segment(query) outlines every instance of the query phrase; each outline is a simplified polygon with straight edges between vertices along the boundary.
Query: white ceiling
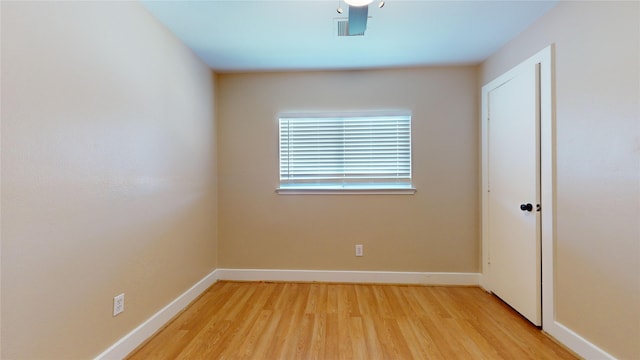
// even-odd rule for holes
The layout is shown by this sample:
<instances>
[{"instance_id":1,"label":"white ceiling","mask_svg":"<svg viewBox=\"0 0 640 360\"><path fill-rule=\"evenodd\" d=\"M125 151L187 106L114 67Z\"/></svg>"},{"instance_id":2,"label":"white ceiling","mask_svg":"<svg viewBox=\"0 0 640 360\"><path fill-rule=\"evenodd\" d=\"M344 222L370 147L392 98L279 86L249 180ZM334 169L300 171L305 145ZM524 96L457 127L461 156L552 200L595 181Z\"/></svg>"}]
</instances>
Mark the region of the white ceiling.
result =
<instances>
[{"instance_id":1,"label":"white ceiling","mask_svg":"<svg viewBox=\"0 0 640 360\"><path fill-rule=\"evenodd\" d=\"M440 65L474 64L484 60L555 5L557 1L522 0L516 1L464 1L386 0L384 8L378 8L376 0L370 5L368 26L365 36L336 37L334 19L347 16L348 6L340 2L345 11L342 15L337 13L338 1L312 0L257 0L163 1L141 0L143 5L214 70L222 72L289 70L357 69Z\"/></svg>"}]
</instances>

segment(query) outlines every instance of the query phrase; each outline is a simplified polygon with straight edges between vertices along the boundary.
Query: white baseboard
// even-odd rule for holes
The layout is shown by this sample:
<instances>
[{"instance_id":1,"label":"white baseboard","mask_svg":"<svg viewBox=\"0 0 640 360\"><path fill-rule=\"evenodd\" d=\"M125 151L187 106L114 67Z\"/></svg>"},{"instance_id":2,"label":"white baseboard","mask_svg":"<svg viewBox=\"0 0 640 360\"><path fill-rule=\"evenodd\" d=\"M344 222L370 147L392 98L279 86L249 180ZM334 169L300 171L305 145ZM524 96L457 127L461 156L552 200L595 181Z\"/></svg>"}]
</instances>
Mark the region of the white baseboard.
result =
<instances>
[{"instance_id":1,"label":"white baseboard","mask_svg":"<svg viewBox=\"0 0 640 360\"><path fill-rule=\"evenodd\" d=\"M440 285L479 285L480 274L476 273L419 272L394 272L372 271L341 271L319 270L284 270L262 269L217 269L218 280L257 281L292 281L315 282L370 283L409 284Z\"/></svg>"},{"instance_id":2,"label":"white baseboard","mask_svg":"<svg viewBox=\"0 0 640 360\"><path fill-rule=\"evenodd\" d=\"M556 321L554 321L550 326L543 325L543 330L577 354L585 359L604 360L615 360L616 358L579 335L567 327Z\"/></svg>"},{"instance_id":3,"label":"white baseboard","mask_svg":"<svg viewBox=\"0 0 640 360\"><path fill-rule=\"evenodd\" d=\"M209 274L143 323L137 327L95 358L95 360L101 360L122 359L144 342L207 289L218 280L257 281L284 281L325 282L399 284L445 285L482 286L483 282L482 274L476 273L418 272L349 271L313 270L236 269L217 269ZM545 324L543 330L573 351L586 359L599 359L616 360L613 356L596 346L565 326L556 321L551 324Z\"/></svg>"},{"instance_id":4,"label":"white baseboard","mask_svg":"<svg viewBox=\"0 0 640 360\"><path fill-rule=\"evenodd\" d=\"M616 358L598 347L567 327L554 320L548 321L543 318L543 323L542 330L569 349L585 359L602 360L616 360ZM487 282L486 284L487 279L480 274L479 281L479 286L490 293ZM552 319L554 314L549 315Z\"/></svg>"},{"instance_id":5,"label":"white baseboard","mask_svg":"<svg viewBox=\"0 0 640 360\"><path fill-rule=\"evenodd\" d=\"M218 280L253 281L287 281L322 282L402 284L441 285L454 285L475 286L482 285L482 275L478 273L412 272L352 271L308 270L237 269L217 269L206 276L193 286L147 320L95 358L95 360L101 360L122 359L144 342L207 289ZM543 330L573 351L586 359L599 359L616 360L613 356L596 346L565 326L557 322L543 326Z\"/></svg>"},{"instance_id":6,"label":"white baseboard","mask_svg":"<svg viewBox=\"0 0 640 360\"><path fill-rule=\"evenodd\" d=\"M176 315L213 284L217 281L217 270L214 270L189 289L133 330L95 358L95 360L103 360L122 359L134 350L157 331L160 329Z\"/></svg>"},{"instance_id":7,"label":"white baseboard","mask_svg":"<svg viewBox=\"0 0 640 360\"><path fill-rule=\"evenodd\" d=\"M254 281L294 281L317 282L370 283L444 285L479 285L480 273L455 273L399 272L361 271L274 270L266 269L217 269L206 276L193 286L95 358L97 360L123 359L168 322L214 283L219 280Z\"/></svg>"}]
</instances>

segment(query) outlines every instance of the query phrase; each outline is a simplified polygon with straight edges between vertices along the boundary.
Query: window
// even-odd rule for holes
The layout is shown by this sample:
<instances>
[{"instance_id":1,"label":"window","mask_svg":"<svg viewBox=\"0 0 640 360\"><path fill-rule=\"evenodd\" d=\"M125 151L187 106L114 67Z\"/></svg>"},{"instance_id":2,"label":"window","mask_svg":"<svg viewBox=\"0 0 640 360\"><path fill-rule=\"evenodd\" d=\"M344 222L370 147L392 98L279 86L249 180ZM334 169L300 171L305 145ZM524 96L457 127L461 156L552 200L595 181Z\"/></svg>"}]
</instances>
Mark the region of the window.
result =
<instances>
[{"instance_id":1,"label":"window","mask_svg":"<svg viewBox=\"0 0 640 360\"><path fill-rule=\"evenodd\" d=\"M334 116L283 114L279 117L280 151L280 193L315 192L391 192L410 193L414 192L411 182L411 115L407 113L375 113L377 114L341 115Z\"/></svg>"}]
</instances>

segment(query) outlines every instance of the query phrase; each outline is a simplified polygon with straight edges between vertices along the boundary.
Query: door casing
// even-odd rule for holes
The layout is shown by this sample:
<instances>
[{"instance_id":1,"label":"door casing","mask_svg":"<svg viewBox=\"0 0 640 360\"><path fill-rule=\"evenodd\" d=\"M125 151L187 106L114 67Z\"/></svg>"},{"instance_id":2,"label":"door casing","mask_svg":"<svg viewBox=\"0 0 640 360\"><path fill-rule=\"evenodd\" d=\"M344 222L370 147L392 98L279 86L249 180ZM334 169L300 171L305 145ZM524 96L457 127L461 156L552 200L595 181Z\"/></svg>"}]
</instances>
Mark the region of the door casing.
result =
<instances>
[{"instance_id":1,"label":"door casing","mask_svg":"<svg viewBox=\"0 0 640 360\"><path fill-rule=\"evenodd\" d=\"M488 270L489 237L488 228L488 113L488 95L491 90L496 88L510 79L524 67L540 66L540 164L541 238L542 304L542 324L543 330L555 323L554 290L554 266L555 210L555 140L554 77L553 59L554 47L550 45L505 73L499 76L482 87L481 144L482 181L481 185L482 227L482 274L480 285L487 291L490 283L490 274Z\"/></svg>"}]
</instances>

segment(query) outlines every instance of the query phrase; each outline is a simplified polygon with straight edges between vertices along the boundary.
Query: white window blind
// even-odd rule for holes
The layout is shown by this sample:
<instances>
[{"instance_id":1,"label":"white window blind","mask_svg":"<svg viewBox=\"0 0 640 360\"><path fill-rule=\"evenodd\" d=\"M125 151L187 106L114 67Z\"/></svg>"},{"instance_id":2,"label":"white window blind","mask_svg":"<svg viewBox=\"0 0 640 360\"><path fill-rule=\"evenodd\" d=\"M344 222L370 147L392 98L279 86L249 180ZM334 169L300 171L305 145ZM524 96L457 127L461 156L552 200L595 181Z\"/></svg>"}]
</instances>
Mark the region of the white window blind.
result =
<instances>
[{"instance_id":1,"label":"white window blind","mask_svg":"<svg viewBox=\"0 0 640 360\"><path fill-rule=\"evenodd\" d=\"M411 188L411 116L407 114L351 116L309 116L281 115L279 119L280 147L280 188L319 188L376 189Z\"/></svg>"}]
</instances>

